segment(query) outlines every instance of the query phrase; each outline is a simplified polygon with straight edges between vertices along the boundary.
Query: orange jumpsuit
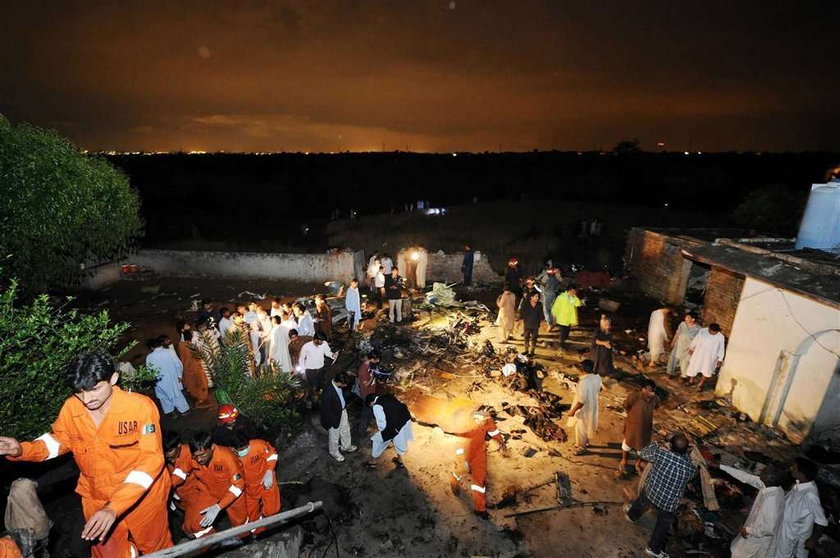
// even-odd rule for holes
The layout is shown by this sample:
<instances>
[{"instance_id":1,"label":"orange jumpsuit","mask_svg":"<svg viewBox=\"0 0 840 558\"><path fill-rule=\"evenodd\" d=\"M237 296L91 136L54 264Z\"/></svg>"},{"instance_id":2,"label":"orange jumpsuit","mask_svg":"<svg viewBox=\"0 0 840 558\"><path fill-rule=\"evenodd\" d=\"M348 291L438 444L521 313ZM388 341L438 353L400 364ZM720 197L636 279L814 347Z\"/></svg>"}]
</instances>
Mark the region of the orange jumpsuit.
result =
<instances>
[{"instance_id":1,"label":"orange jumpsuit","mask_svg":"<svg viewBox=\"0 0 840 558\"><path fill-rule=\"evenodd\" d=\"M15 460L30 461L44 461L71 451L81 472L76 490L80 496L86 521L106 504L117 513L117 520L105 542L91 545L93 558L120 558L136 555L135 545L142 553L149 553L172 546L166 506L171 486L169 476L163 473L164 461L158 411L153 402L143 395L125 392L114 386L110 408L99 427L95 426L84 404L75 397L68 398L49 432L32 442L21 442L22 454Z\"/></svg>"},{"instance_id":2,"label":"orange jumpsuit","mask_svg":"<svg viewBox=\"0 0 840 558\"><path fill-rule=\"evenodd\" d=\"M186 503L200 497L200 486L194 475L189 474L192 469L192 457L188 443L181 444L181 452L173 465L167 462L166 466L169 473L173 489L173 499L178 507L183 510L186 509ZM204 509L217 501L209 495L201 501L206 501L207 505L199 509Z\"/></svg>"},{"instance_id":3,"label":"orange jumpsuit","mask_svg":"<svg viewBox=\"0 0 840 558\"><path fill-rule=\"evenodd\" d=\"M14 541L7 537L2 537L4 538L0 538L0 558L22 558L22 555L17 545Z\"/></svg>"},{"instance_id":4,"label":"orange jumpsuit","mask_svg":"<svg viewBox=\"0 0 840 558\"><path fill-rule=\"evenodd\" d=\"M245 483L245 493L249 519L255 520L279 513L281 506L281 501L278 483L274 473L277 463L278 455L275 449L269 442L259 439L254 439L250 442L248 455L239 458L244 471ZM274 478L272 486L267 490L263 484L263 478L267 471L271 471Z\"/></svg>"},{"instance_id":5,"label":"orange jumpsuit","mask_svg":"<svg viewBox=\"0 0 840 558\"><path fill-rule=\"evenodd\" d=\"M190 490L184 502L185 515L183 528L184 532L198 538L214 531L213 526L205 528L200 525L203 518L202 510L217 503L227 514L232 527L242 525L248 522L248 517L246 500L243 496L245 485L244 473L236 455L229 448L213 444L213 457L206 467L191 459L189 475L194 475L196 486L195 491Z\"/></svg>"},{"instance_id":6,"label":"orange jumpsuit","mask_svg":"<svg viewBox=\"0 0 840 558\"><path fill-rule=\"evenodd\" d=\"M487 417L485 421L472 430L458 435L468 439L467 443L462 447L457 449L455 453L455 469L450 479L454 491L459 487L460 482L467 470L471 473L471 489L475 512L486 512L486 488L487 466L486 443L487 437L494 439L499 443L504 443L500 432L491 416Z\"/></svg>"}]
</instances>

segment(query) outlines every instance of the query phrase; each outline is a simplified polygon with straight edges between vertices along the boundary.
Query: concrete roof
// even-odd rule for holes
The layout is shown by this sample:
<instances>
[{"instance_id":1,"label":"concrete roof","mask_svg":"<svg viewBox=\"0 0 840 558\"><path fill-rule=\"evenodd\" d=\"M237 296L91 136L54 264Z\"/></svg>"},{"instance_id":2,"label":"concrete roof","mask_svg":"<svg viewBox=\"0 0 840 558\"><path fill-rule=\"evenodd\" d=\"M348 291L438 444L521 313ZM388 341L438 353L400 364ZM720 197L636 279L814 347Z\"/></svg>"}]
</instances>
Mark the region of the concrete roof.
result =
<instances>
[{"instance_id":1,"label":"concrete roof","mask_svg":"<svg viewBox=\"0 0 840 558\"><path fill-rule=\"evenodd\" d=\"M681 252L688 258L709 265L726 269L733 272L772 284L824 304L840 309L840 274L820 274L799 268L793 263L781 260L771 252L762 254L746 251L729 245L711 244L709 245L686 248Z\"/></svg>"}]
</instances>

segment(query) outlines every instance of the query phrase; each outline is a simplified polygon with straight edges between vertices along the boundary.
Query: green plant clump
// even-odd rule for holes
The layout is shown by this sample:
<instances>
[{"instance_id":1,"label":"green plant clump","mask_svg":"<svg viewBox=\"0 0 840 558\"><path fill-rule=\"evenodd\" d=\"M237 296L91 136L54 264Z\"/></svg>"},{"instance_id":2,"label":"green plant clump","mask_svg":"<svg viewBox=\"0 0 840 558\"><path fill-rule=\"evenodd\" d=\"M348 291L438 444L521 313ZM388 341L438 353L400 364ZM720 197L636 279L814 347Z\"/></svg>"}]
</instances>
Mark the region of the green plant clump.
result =
<instances>
[{"instance_id":1,"label":"green plant clump","mask_svg":"<svg viewBox=\"0 0 840 558\"><path fill-rule=\"evenodd\" d=\"M247 333L234 331L226 335L222 343L216 343L205 334L205 341L198 350L199 355L208 367L216 387L215 395L220 404L231 403L259 426L273 433L289 433L300 427L300 416L296 405L302 393L300 383L294 375L271 364L255 368Z\"/></svg>"},{"instance_id":2,"label":"green plant clump","mask_svg":"<svg viewBox=\"0 0 840 558\"><path fill-rule=\"evenodd\" d=\"M25 439L35 438L48 430L65 400L72 392L66 379L66 369L79 353L90 351L113 353L122 335L130 327L125 323L111 324L107 311L87 315L54 303L47 295L40 295L26 305L18 303L18 281L12 280L0 294L0 381L3 396L0 400L0 434Z\"/></svg>"},{"instance_id":3,"label":"green plant clump","mask_svg":"<svg viewBox=\"0 0 840 558\"><path fill-rule=\"evenodd\" d=\"M37 293L53 287L71 285L78 281L86 263L108 261L123 256L141 231L138 195L130 186L126 176L103 159L90 158L55 133L24 124L13 126L0 114L0 258L6 258L0 279L18 278L25 293Z\"/></svg>"}]
</instances>

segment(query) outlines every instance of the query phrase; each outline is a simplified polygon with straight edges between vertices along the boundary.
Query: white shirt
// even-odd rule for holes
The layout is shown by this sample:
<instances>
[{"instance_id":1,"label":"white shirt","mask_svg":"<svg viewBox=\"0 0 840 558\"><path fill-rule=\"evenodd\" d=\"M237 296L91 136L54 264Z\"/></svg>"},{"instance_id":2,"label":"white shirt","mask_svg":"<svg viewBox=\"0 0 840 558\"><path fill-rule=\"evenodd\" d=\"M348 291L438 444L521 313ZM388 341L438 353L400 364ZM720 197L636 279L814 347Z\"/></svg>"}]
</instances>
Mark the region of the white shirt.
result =
<instances>
[{"instance_id":1,"label":"white shirt","mask_svg":"<svg viewBox=\"0 0 840 558\"><path fill-rule=\"evenodd\" d=\"M385 284L385 274L380 271L375 275L374 280L374 286L377 288L384 288Z\"/></svg>"},{"instance_id":2,"label":"white shirt","mask_svg":"<svg viewBox=\"0 0 840 558\"><path fill-rule=\"evenodd\" d=\"M359 289L351 287L347 289L345 297L345 308L350 312L355 312L357 320L361 313L360 298Z\"/></svg>"},{"instance_id":3,"label":"white shirt","mask_svg":"<svg viewBox=\"0 0 840 558\"><path fill-rule=\"evenodd\" d=\"M699 373L709 376L714 372L718 361L723 361L725 354L725 336L720 332L713 334L707 328L703 328L696 335L689 346L689 350L693 351L691 355L686 375L693 376Z\"/></svg>"},{"instance_id":4,"label":"white shirt","mask_svg":"<svg viewBox=\"0 0 840 558\"><path fill-rule=\"evenodd\" d=\"M233 325L233 321L228 318L222 317L220 320L218 325L220 334L224 336Z\"/></svg>"},{"instance_id":5,"label":"white shirt","mask_svg":"<svg viewBox=\"0 0 840 558\"><path fill-rule=\"evenodd\" d=\"M270 317L278 316L282 314L282 310L281 309L272 307L270 311Z\"/></svg>"},{"instance_id":6,"label":"white shirt","mask_svg":"<svg viewBox=\"0 0 840 558\"><path fill-rule=\"evenodd\" d=\"M737 535L731 543L731 558L766 558L769 549L773 541L779 519L782 515L785 501L785 495L782 487L766 487L760 477L723 464L719 468L734 478L759 490L743 528L747 531L747 537Z\"/></svg>"},{"instance_id":7,"label":"white shirt","mask_svg":"<svg viewBox=\"0 0 840 558\"><path fill-rule=\"evenodd\" d=\"M258 320L258 318L256 312L252 311L247 311L244 317L244 321L249 324L253 322Z\"/></svg>"},{"instance_id":8,"label":"white shirt","mask_svg":"<svg viewBox=\"0 0 840 558\"><path fill-rule=\"evenodd\" d=\"M771 555L775 558L808 558L809 552L804 546L805 541L811 536L814 523L823 526L827 526L827 521L819 499L819 493L816 484L812 481L804 483L797 483L786 496L782 519L777 529L777 534L774 542L775 552Z\"/></svg>"},{"instance_id":9,"label":"white shirt","mask_svg":"<svg viewBox=\"0 0 840 558\"><path fill-rule=\"evenodd\" d=\"M298 320L297 329L299 336L314 336L315 332L314 323L311 316L308 311L304 311L302 315Z\"/></svg>"},{"instance_id":10,"label":"white shirt","mask_svg":"<svg viewBox=\"0 0 840 558\"><path fill-rule=\"evenodd\" d=\"M384 274L386 275L390 274L393 267L393 263L391 259L389 258L383 258L380 263L384 268Z\"/></svg>"},{"instance_id":11,"label":"white shirt","mask_svg":"<svg viewBox=\"0 0 840 558\"><path fill-rule=\"evenodd\" d=\"M301 370L313 370L323 368L325 356L329 356L331 359L335 357L327 342L323 342L319 345L315 345L314 341L310 341L302 346L299 358L299 363Z\"/></svg>"},{"instance_id":12,"label":"white shirt","mask_svg":"<svg viewBox=\"0 0 840 558\"><path fill-rule=\"evenodd\" d=\"M338 395L341 404L341 408L343 409L347 406L346 405L344 398L342 389L334 383L331 382L334 388Z\"/></svg>"},{"instance_id":13,"label":"white shirt","mask_svg":"<svg viewBox=\"0 0 840 558\"><path fill-rule=\"evenodd\" d=\"M583 422L585 427L585 431L588 436L593 436L597 430L599 415L598 397L602 387L602 380L599 374L585 374L580 379L577 384L575 392L575 402L580 402L584 405L577 411L576 416L578 420Z\"/></svg>"}]
</instances>

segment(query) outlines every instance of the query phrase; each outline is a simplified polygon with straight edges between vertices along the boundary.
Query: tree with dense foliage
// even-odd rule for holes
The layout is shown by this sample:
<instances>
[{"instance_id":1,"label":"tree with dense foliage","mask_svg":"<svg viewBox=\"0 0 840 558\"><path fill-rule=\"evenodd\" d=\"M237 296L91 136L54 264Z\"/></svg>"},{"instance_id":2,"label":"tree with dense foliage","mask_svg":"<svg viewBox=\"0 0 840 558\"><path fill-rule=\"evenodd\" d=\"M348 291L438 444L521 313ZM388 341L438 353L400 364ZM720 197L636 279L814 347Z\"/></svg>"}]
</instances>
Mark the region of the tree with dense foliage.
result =
<instances>
[{"instance_id":1,"label":"tree with dense foliage","mask_svg":"<svg viewBox=\"0 0 840 558\"><path fill-rule=\"evenodd\" d=\"M806 196L797 196L784 186L777 184L754 190L748 193L742 202L732 213L733 220L740 225L760 232L781 234L788 236L796 236L803 209Z\"/></svg>"},{"instance_id":2,"label":"tree with dense foliage","mask_svg":"<svg viewBox=\"0 0 840 558\"><path fill-rule=\"evenodd\" d=\"M74 284L80 277L85 263L112 259L122 256L141 231L138 196L130 186L126 176L103 159L89 157L55 133L25 124L14 126L0 114L0 257L4 258L1 279L18 278L22 290L28 293L40 292L51 287Z\"/></svg>"},{"instance_id":3,"label":"tree with dense foliage","mask_svg":"<svg viewBox=\"0 0 840 558\"><path fill-rule=\"evenodd\" d=\"M31 302L22 305L18 299L18 282L12 279L9 284L0 294L0 383L3 395L0 399L0 434L23 439L31 439L47 431L67 397L71 395L71 388L65 380L67 367L80 352L97 351L113 354L122 335L130 326L125 323L111 324L107 311L89 315L70 309L45 295L38 296ZM136 389L155 377L142 367L130 378L120 379L120 386L129 389Z\"/></svg>"}]
</instances>

